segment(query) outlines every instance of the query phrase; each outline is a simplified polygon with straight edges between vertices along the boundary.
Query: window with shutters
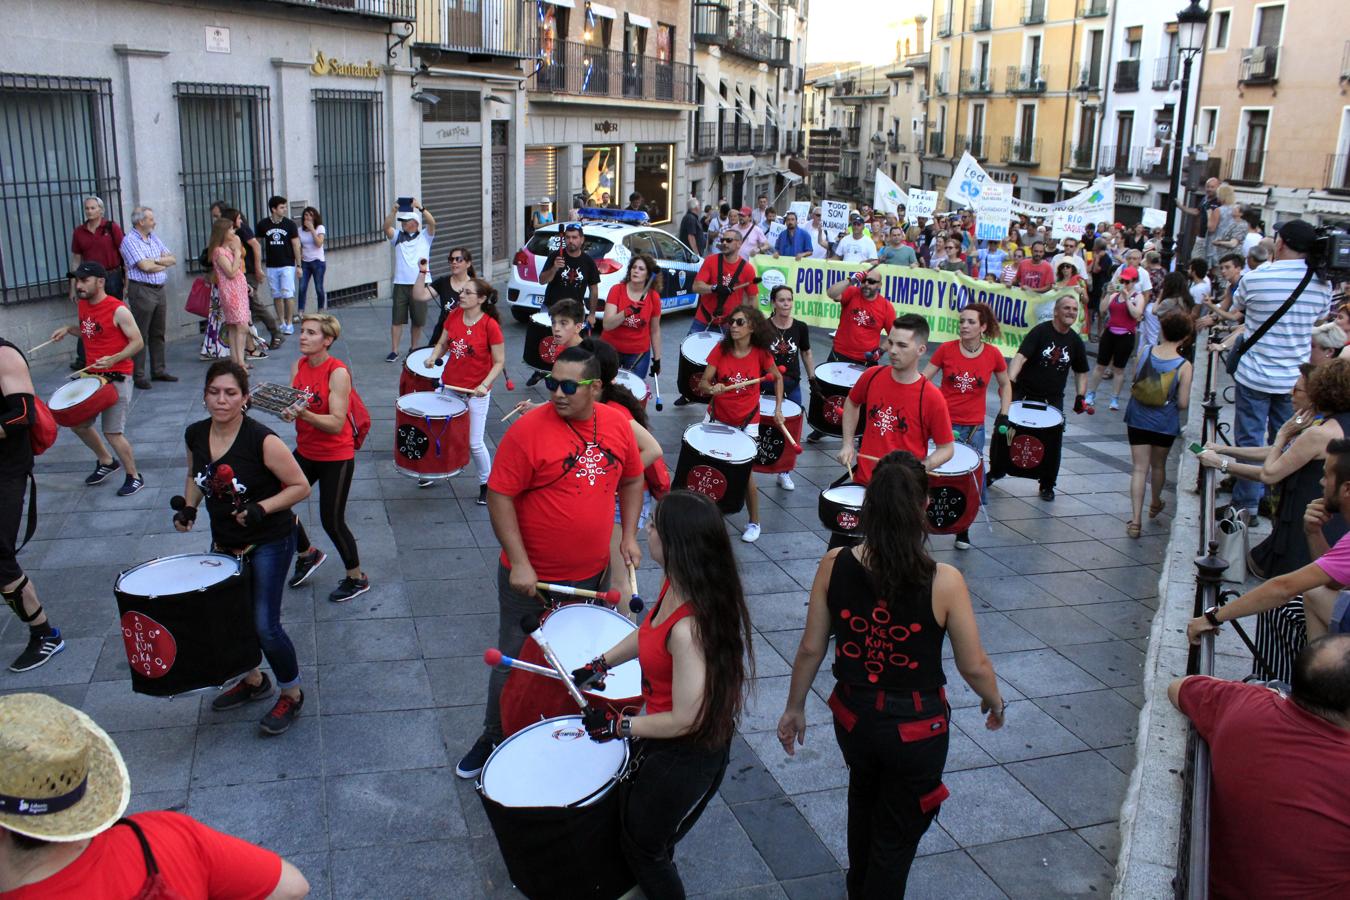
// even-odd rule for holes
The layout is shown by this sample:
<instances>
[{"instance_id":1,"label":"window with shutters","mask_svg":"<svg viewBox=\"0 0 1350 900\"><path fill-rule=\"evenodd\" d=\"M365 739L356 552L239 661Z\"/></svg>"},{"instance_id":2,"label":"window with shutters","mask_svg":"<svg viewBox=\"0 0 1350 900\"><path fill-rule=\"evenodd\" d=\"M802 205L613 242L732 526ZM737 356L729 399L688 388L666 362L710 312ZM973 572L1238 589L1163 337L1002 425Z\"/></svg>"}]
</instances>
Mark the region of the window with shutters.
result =
<instances>
[{"instance_id":1,"label":"window with shutters","mask_svg":"<svg viewBox=\"0 0 1350 900\"><path fill-rule=\"evenodd\" d=\"M338 248L379 242L384 239L380 226L385 213L385 170L381 92L313 90L316 124L318 206L324 218L327 231L326 246Z\"/></svg>"}]
</instances>

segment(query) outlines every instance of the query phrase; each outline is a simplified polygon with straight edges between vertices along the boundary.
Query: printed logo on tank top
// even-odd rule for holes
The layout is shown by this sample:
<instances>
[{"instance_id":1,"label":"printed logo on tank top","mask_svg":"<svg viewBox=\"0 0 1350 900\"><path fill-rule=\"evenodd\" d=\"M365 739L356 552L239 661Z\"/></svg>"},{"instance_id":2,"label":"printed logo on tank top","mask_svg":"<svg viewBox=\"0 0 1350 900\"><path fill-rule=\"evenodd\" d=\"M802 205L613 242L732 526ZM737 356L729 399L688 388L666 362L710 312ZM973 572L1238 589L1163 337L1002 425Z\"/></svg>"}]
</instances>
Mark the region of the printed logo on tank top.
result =
<instances>
[{"instance_id":1,"label":"printed logo on tank top","mask_svg":"<svg viewBox=\"0 0 1350 900\"><path fill-rule=\"evenodd\" d=\"M1070 354L1068 348L1058 344L1052 344L1044 349L1041 355L1044 362L1048 367L1058 370L1067 369L1071 361Z\"/></svg>"},{"instance_id":2,"label":"printed logo on tank top","mask_svg":"<svg viewBox=\"0 0 1350 900\"><path fill-rule=\"evenodd\" d=\"M907 433L909 426L905 417L897 414L892 405L883 406L873 406L869 408L868 415L869 426L875 428L878 435L883 437L892 432Z\"/></svg>"},{"instance_id":3,"label":"printed logo on tank top","mask_svg":"<svg viewBox=\"0 0 1350 900\"><path fill-rule=\"evenodd\" d=\"M854 310L853 317L854 324L860 327L870 329L879 327L877 321L870 313L863 309L858 308Z\"/></svg>"},{"instance_id":4,"label":"printed logo on tank top","mask_svg":"<svg viewBox=\"0 0 1350 900\"><path fill-rule=\"evenodd\" d=\"M955 374L952 380L952 385L957 392L965 394L984 389L986 385L985 380L972 372L966 371Z\"/></svg>"},{"instance_id":5,"label":"printed logo on tank top","mask_svg":"<svg viewBox=\"0 0 1350 900\"><path fill-rule=\"evenodd\" d=\"M90 318L82 318L80 322L82 338L92 338L99 334L103 331L102 326L97 322Z\"/></svg>"},{"instance_id":6,"label":"printed logo on tank top","mask_svg":"<svg viewBox=\"0 0 1350 900\"><path fill-rule=\"evenodd\" d=\"M922 631L922 624L917 622L907 625L895 624L884 601L878 601L869 618L854 614L847 609L841 610L840 615L852 635L837 645L836 654L862 662L869 682L877 683L888 670L902 669L917 670L920 664L902 651L902 645L913 635Z\"/></svg>"},{"instance_id":7,"label":"printed logo on tank top","mask_svg":"<svg viewBox=\"0 0 1350 900\"><path fill-rule=\"evenodd\" d=\"M457 338L449 342L448 351L452 358L457 360L476 355L473 348L464 338Z\"/></svg>"},{"instance_id":8,"label":"printed logo on tank top","mask_svg":"<svg viewBox=\"0 0 1350 900\"><path fill-rule=\"evenodd\" d=\"M573 453L563 460L564 474L572 472L574 477L585 481L592 487L601 479L611 471L611 467L617 465L618 461L613 455L598 444L587 442L581 453Z\"/></svg>"},{"instance_id":9,"label":"printed logo on tank top","mask_svg":"<svg viewBox=\"0 0 1350 900\"><path fill-rule=\"evenodd\" d=\"M786 333L779 332L777 339L773 343L771 351L779 365L784 365L798 354L799 349L794 340Z\"/></svg>"},{"instance_id":10,"label":"printed logo on tank top","mask_svg":"<svg viewBox=\"0 0 1350 900\"><path fill-rule=\"evenodd\" d=\"M232 467L227 464L210 464L200 471L194 474L194 483L206 496L219 499L231 499L237 504L243 503L249 489L235 477Z\"/></svg>"},{"instance_id":11,"label":"printed logo on tank top","mask_svg":"<svg viewBox=\"0 0 1350 900\"><path fill-rule=\"evenodd\" d=\"M639 329L643 327L642 309L640 306L630 305L621 326L635 329Z\"/></svg>"}]
</instances>

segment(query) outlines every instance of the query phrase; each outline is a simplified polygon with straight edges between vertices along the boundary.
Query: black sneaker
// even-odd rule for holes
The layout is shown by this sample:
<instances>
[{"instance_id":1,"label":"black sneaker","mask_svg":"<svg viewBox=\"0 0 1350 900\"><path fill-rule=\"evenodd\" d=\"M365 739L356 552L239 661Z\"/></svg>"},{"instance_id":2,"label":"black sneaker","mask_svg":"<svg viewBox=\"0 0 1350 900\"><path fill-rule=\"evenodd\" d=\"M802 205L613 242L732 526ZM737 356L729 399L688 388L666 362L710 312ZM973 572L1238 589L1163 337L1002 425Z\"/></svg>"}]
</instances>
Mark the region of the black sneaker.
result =
<instances>
[{"instance_id":1,"label":"black sneaker","mask_svg":"<svg viewBox=\"0 0 1350 900\"><path fill-rule=\"evenodd\" d=\"M806 438L807 442L812 443L817 443L822 440L824 435L820 430L813 429Z\"/></svg>"},{"instance_id":2,"label":"black sneaker","mask_svg":"<svg viewBox=\"0 0 1350 900\"><path fill-rule=\"evenodd\" d=\"M13 672L25 672L39 667L49 661L52 656L64 649L65 645L58 628L52 628L47 634L42 636L30 634L30 639L25 649L8 668Z\"/></svg>"},{"instance_id":3,"label":"black sneaker","mask_svg":"<svg viewBox=\"0 0 1350 900\"><path fill-rule=\"evenodd\" d=\"M260 728L263 733L269 735L278 735L284 733L299 715L304 703L304 695L302 690L298 699L285 694L280 695L273 707L260 721Z\"/></svg>"},{"instance_id":4,"label":"black sneaker","mask_svg":"<svg viewBox=\"0 0 1350 900\"><path fill-rule=\"evenodd\" d=\"M464 779L474 778L481 772L489 756L496 747L496 743L487 734L480 736L471 748L458 763L455 770L457 776Z\"/></svg>"},{"instance_id":5,"label":"black sneaker","mask_svg":"<svg viewBox=\"0 0 1350 900\"><path fill-rule=\"evenodd\" d=\"M317 548L312 548L307 553L297 554L294 573L288 584L290 588L299 588L310 576L326 559L326 554Z\"/></svg>"},{"instance_id":6,"label":"black sneaker","mask_svg":"<svg viewBox=\"0 0 1350 900\"><path fill-rule=\"evenodd\" d=\"M539 371L535 371L527 380L526 387L533 387L545 377L546 373Z\"/></svg>"},{"instance_id":7,"label":"black sneaker","mask_svg":"<svg viewBox=\"0 0 1350 900\"><path fill-rule=\"evenodd\" d=\"M391 351L385 358L385 362L389 363L393 363L398 361L398 356L397 352Z\"/></svg>"},{"instance_id":8,"label":"black sneaker","mask_svg":"<svg viewBox=\"0 0 1350 900\"><path fill-rule=\"evenodd\" d=\"M133 495L138 492L143 488L145 483L143 478L139 475L127 475L124 482L123 486L116 492L118 496L124 497Z\"/></svg>"},{"instance_id":9,"label":"black sneaker","mask_svg":"<svg viewBox=\"0 0 1350 900\"><path fill-rule=\"evenodd\" d=\"M262 672L262 683L255 686L249 685L246 681L242 680L215 698L211 704L213 711L225 711L252 702L263 699L271 695L272 689L272 684L267 672Z\"/></svg>"},{"instance_id":10,"label":"black sneaker","mask_svg":"<svg viewBox=\"0 0 1350 900\"><path fill-rule=\"evenodd\" d=\"M336 603L346 602L370 590L370 584L368 576L353 578L349 576L343 578L336 589L328 595L329 601Z\"/></svg>"},{"instance_id":11,"label":"black sneaker","mask_svg":"<svg viewBox=\"0 0 1350 900\"><path fill-rule=\"evenodd\" d=\"M109 464L98 463L93 473L85 479L86 486L93 486L102 483L111 474L120 468L120 463L115 459Z\"/></svg>"},{"instance_id":12,"label":"black sneaker","mask_svg":"<svg viewBox=\"0 0 1350 900\"><path fill-rule=\"evenodd\" d=\"M688 405L691 401L685 396L682 395L674 401L673 405L677 407L682 407Z\"/></svg>"},{"instance_id":13,"label":"black sneaker","mask_svg":"<svg viewBox=\"0 0 1350 900\"><path fill-rule=\"evenodd\" d=\"M1047 502L1052 502L1055 498L1055 493L1053 488L1042 488L1039 493L1040 499Z\"/></svg>"},{"instance_id":14,"label":"black sneaker","mask_svg":"<svg viewBox=\"0 0 1350 900\"><path fill-rule=\"evenodd\" d=\"M483 506L487 506L487 493L488 489L486 484L480 484L479 494L475 502L476 505Z\"/></svg>"}]
</instances>

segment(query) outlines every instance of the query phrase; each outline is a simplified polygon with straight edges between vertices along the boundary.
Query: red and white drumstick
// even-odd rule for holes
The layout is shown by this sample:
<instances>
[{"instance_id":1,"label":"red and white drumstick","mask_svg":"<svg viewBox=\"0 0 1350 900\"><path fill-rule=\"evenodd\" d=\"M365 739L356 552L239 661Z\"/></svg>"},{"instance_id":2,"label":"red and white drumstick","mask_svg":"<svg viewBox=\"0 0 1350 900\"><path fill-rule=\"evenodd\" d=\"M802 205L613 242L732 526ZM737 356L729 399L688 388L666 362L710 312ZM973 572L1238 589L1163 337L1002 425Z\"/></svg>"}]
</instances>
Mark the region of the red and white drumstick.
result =
<instances>
[{"instance_id":1,"label":"red and white drumstick","mask_svg":"<svg viewBox=\"0 0 1350 900\"><path fill-rule=\"evenodd\" d=\"M760 377L742 382L726 385L727 390L740 390L759 383L766 379L771 377L773 373L766 373ZM776 368L780 374L785 373L786 369L783 365Z\"/></svg>"},{"instance_id":2,"label":"red and white drumstick","mask_svg":"<svg viewBox=\"0 0 1350 900\"><path fill-rule=\"evenodd\" d=\"M800 446L790 433L785 424L781 423L775 422L776 425L783 434L788 443L792 446L794 450L801 450Z\"/></svg>"},{"instance_id":3,"label":"red and white drumstick","mask_svg":"<svg viewBox=\"0 0 1350 900\"><path fill-rule=\"evenodd\" d=\"M527 614L521 620L521 627L524 632L533 639L549 664L559 677L567 691L574 701L584 711L588 708L588 704L571 679L570 675L562 664L560 659L546 639L540 626L539 616L532 614Z\"/></svg>"},{"instance_id":4,"label":"red and white drumstick","mask_svg":"<svg viewBox=\"0 0 1350 900\"><path fill-rule=\"evenodd\" d=\"M516 668L533 674L556 679L561 678L553 669L526 662L506 655L496 648L490 648L483 653L483 660L488 666L493 667L504 664L512 668Z\"/></svg>"},{"instance_id":5,"label":"red and white drumstick","mask_svg":"<svg viewBox=\"0 0 1350 900\"><path fill-rule=\"evenodd\" d=\"M536 582L536 588L562 594L601 600L612 606L617 605L621 594L616 590L601 592L564 585L542 582Z\"/></svg>"}]
</instances>

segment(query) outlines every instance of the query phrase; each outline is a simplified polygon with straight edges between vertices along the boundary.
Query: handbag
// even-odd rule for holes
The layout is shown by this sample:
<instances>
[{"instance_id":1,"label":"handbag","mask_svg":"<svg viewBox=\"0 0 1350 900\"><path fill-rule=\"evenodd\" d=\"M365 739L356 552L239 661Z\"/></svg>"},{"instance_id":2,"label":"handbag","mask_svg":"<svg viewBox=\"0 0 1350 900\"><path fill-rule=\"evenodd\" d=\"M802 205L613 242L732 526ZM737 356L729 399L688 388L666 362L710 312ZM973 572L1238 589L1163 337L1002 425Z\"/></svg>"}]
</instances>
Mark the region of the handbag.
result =
<instances>
[{"instance_id":1,"label":"handbag","mask_svg":"<svg viewBox=\"0 0 1350 900\"><path fill-rule=\"evenodd\" d=\"M211 287L204 277L197 277L191 287L184 308L186 312L204 318L208 317L210 311Z\"/></svg>"},{"instance_id":2,"label":"handbag","mask_svg":"<svg viewBox=\"0 0 1350 900\"><path fill-rule=\"evenodd\" d=\"M1229 506L1216 521L1216 537L1218 545L1218 555L1228 563L1222 577L1223 582L1241 584L1246 581L1249 534L1249 528L1245 511L1238 511Z\"/></svg>"}]
</instances>

